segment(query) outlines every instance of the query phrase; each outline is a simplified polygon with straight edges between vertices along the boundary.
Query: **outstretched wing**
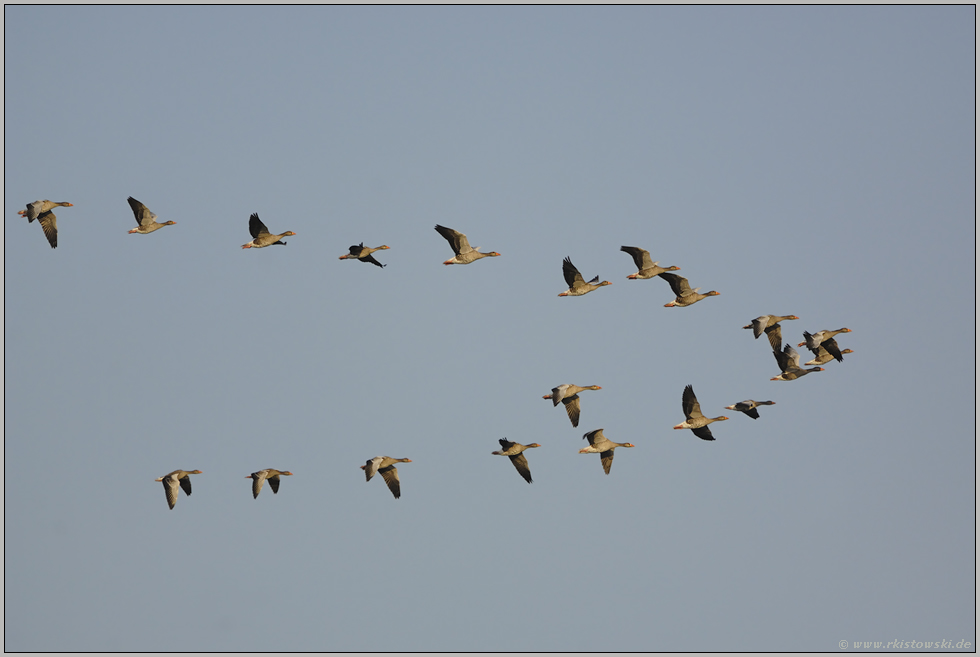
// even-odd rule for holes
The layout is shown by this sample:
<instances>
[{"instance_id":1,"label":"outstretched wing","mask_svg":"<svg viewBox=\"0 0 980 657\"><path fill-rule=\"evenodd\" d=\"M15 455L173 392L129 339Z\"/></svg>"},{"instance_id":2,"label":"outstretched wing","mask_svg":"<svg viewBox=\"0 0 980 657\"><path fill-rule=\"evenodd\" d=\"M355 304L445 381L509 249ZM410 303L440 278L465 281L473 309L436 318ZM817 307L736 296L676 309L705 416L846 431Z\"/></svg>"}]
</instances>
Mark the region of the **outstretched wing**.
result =
<instances>
[{"instance_id":1,"label":"outstretched wing","mask_svg":"<svg viewBox=\"0 0 980 657\"><path fill-rule=\"evenodd\" d=\"M781 326L777 323L764 329L771 346L775 350L780 350L782 346L781 331Z\"/></svg>"},{"instance_id":2,"label":"outstretched wing","mask_svg":"<svg viewBox=\"0 0 980 657\"><path fill-rule=\"evenodd\" d=\"M578 394L562 399L562 403L565 405L565 409L573 427L577 427L579 424L580 410L580 398Z\"/></svg>"},{"instance_id":3,"label":"outstretched wing","mask_svg":"<svg viewBox=\"0 0 980 657\"><path fill-rule=\"evenodd\" d=\"M622 246L621 251L628 253L632 258L639 271L653 267L653 262L648 251L645 250L638 247L626 246Z\"/></svg>"},{"instance_id":4,"label":"outstretched wing","mask_svg":"<svg viewBox=\"0 0 980 657\"><path fill-rule=\"evenodd\" d=\"M359 258L357 258L361 261L371 263L375 265L383 268L385 265L379 262L370 254L367 255Z\"/></svg>"},{"instance_id":5,"label":"outstretched wing","mask_svg":"<svg viewBox=\"0 0 980 657\"><path fill-rule=\"evenodd\" d=\"M139 226L143 226L149 224L154 223L157 215L152 212L143 204L134 198L130 196L127 200L133 212Z\"/></svg>"},{"instance_id":6,"label":"outstretched wing","mask_svg":"<svg viewBox=\"0 0 980 657\"><path fill-rule=\"evenodd\" d=\"M700 407L700 405L693 390L693 385L687 385L684 390L682 397L682 408L687 419L691 419L698 418L703 416Z\"/></svg>"},{"instance_id":7,"label":"outstretched wing","mask_svg":"<svg viewBox=\"0 0 980 657\"><path fill-rule=\"evenodd\" d=\"M379 471L389 488L396 499L400 498L400 484L397 469L394 465L379 469Z\"/></svg>"},{"instance_id":8,"label":"outstretched wing","mask_svg":"<svg viewBox=\"0 0 980 657\"><path fill-rule=\"evenodd\" d=\"M53 212L47 211L38 215L37 218L48 241L52 249L57 247L58 243L57 226L57 217Z\"/></svg>"},{"instance_id":9,"label":"outstretched wing","mask_svg":"<svg viewBox=\"0 0 980 657\"><path fill-rule=\"evenodd\" d=\"M251 473L252 481L252 487L253 499L257 497L262 489L265 479L265 472L263 471Z\"/></svg>"},{"instance_id":10,"label":"outstretched wing","mask_svg":"<svg viewBox=\"0 0 980 657\"><path fill-rule=\"evenodd\" d=\"M258 213L254 213L250 215L249 226L249 231L254 240L262 235L266 235L270 234L268 229L264 223L260 219Z\"/></svg>"},{"instance_id":11,"label":"outstretched wing","mask_svg":"<svg viewBox=\"0 0 980 657\"><path fill-rule=\"evenodd\" d=\"M692 430L693 433L702 440L711 441L715 440L711 433L710 428L706 426L698 428Z\"/></svg>"},{"instance_id":12,"label":"outstretched wing","mask_svg":"<svg viewBox=\"0 0 980 657\"><path fill-rule=\"evenodd\" d=\"M501 446L501 447L504 452L508 451L516 444L510 441L505 438L502 438L497 440Z\"/></svg>"},{"instance_id":13,"label":"outstretched wing","mask_svg":"<svg viewBox=\"0 0 980 657\"><path fill-rule=\"evenodd\" d=\"M611 449L606 451L601 452L600 455L602 466L604 470L605 474L609 475L614 455L614 450Z\"/></svg>"},{"instance_id":14,"label":"outstretched wing","mask_svg":"<svg viewBox=\"0 0 980 657\"><path fill-rule=\"evenodd\" d=\"M672 290L677 297L685 296L691 293L691 289L688 281L689 280L681 276L667 272L658 274L659 276L668 282Z\"/></svg>"},{"instance_id":15,"label":"outstretched wing","mask_svg":"<svg viewBox=\"0 0 980 657\"><path fill-rule=\"evenodd\" d=\"M449 243L457 256L473 250L469 243L466 235L456 230L439 225L436 225L435 228Z\"/></svg>"},{"instance_id":16,"label":"outstretched wing","mask_svg":"<svg viewBox=\"0 0 980 657\"><path fill-rule=\"evenodd\" d=\"M834 338L828 338L821 343L818 347L824 349L839 362L843 362L843 356L838 344ZM819 356L819 352L814 354Z\"/></svg>"},{"instance_id":17,"label":"outstretched wing","mask_svg":"<svg viewBox=\"0 0 980 657\"><path fill-rule=\"evenodd\" d=\"M532 483L532 479L527 460L526 459L523 453L509 456L510 459L519 473L528 483Z\"/></svg>"},{"instance_id":18,"label":"outstretched wing","mask_svg":"<svg viewBox=\"0 0 980 657\"><path fill-rule=\"evenodd\" d=\"M564 278L570 289L571 288L584 285L584 279L578 269L571 262L570 257L566 257L563 261L563 266L562 266Z\"/></svg>"}]
</instances>

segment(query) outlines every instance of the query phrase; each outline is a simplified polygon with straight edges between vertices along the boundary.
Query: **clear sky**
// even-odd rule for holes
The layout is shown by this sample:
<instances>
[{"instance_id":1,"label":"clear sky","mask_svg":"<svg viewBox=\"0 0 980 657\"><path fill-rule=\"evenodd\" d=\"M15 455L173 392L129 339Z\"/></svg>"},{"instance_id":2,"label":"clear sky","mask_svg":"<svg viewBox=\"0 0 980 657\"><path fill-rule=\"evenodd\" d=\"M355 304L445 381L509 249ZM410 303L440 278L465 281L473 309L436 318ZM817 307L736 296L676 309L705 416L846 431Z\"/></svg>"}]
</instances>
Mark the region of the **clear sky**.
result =
<instances>
[{"instance_id":1,"label":"clear sky","mask_svg":"<svg viewBox=\"0 0 980 657\"><path fill-rule=\"evenodd\" d=\"M113 8L7 6L5 14L5 649L14 651L299 650L307 651L838 650L840 641L975 641L976 467L975 7L946 7ZM795 314L782 335L795 345L805 330L851 328L838 342L855 352L796 382L771 382L779 371L768 344L740 327L761 314ZM626 280L636 269L620 245L638 245L714 296L688 308L663 308L674 297L664 280ZM709 443L671 427L683 421L681 393L691 383L707 416L727 414ZM502 257L444 268L452 253L433 225L451 226ZM62 201L58 250L16 212L38 198ZM359 466L375 455L406 457L397 502L378 478L366 484ZM583 394L580 427L541 397L561 382L603 387ZM583 297L561 298L563 257L611 284ZM601 427L621 448L607 477L596 455L579 455L583 433ZM287 246L242 251L253 211L275 232L295 231ZM156 478L177 468L202 470L171 512ZM495 450L501 437L542 446L529 452L531 486ZM177 225L136 236L128 195ZM253 500L246 474L269 466L295 473ZM358 242L392 247L376 256L387 268L337 258ZM774 401L757 421L723 407L748 398Z\"/></svg>"}]
</instances>

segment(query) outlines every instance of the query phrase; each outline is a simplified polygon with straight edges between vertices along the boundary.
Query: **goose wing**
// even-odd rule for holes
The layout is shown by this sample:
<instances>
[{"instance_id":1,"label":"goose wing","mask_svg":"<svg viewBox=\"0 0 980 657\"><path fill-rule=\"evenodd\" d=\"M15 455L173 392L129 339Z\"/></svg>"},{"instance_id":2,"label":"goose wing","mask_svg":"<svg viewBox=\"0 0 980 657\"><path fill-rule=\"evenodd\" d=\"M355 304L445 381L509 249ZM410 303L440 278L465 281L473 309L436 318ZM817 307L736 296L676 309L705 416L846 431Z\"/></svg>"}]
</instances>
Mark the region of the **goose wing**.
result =
<instances>
[{"instance_id":1,"label":"goose wing","mask_svg":"<svg viewBox=\"0 0 980 657\"><path fill-rule=\"evenodd\" d=\"M771 346L775 350L779 350L782 346L781 329L780 325L777 323L764 329Z\"/></svg>"},{"instance_id":2,"label":"goose wing","mask_svg":"<svg viewBox=\"0 0 980 657\"><path fill-rule=\"evenodd\" d=\"M715 440L711 433L710 429L707 425L702 427L691 430L693 433L702 440L711 441Z\"/></svg>"},{"instance_id":3,"label":"goose wing","mask_svg":"<svg viewBox=\"0 0 980 657\"><path fill-rule=\"evenodd\" d=\"M380 455L371 459L367 460L365 466L361 466L365 471L366 481L369 481L376 474L383 459Z\"/></svg>"},{"instance_id":4,"label":"goose wing","mask_svg":"<svg viewBox=\"0 0 980 657\"><path fill-rule=\"evenodd\" d=\"M170 509L173 509L177 501L178 493L178 484L176 478L170 475L166 475L162 480L168 504Z\"/></svg>"},{"instance_id":5,"label":"goose wing","mask_svg":"<svg viewBox=\"0 0 980 657\"><path fill-rule=\"evenodd\" d=\"M51 248L57 248L58 242L57 216L51 211L41 212L37 217L45 236L50 244Z\"/></svg>"},{"instance_id":6,"label":"goose wing","mask_svg":"<svg viewBox=\"0 0 980 657\"><path fill-rule=\"evenodd\" d=\"M447 240L457 256L469 252L473 250L469 243L466 235L456 230L439 225L435 225L435 229Z\"/></svg>"},{"instance_id":7,"label":"goose wing","mask_svg":"<svg viewBox=\"0 0 980 657\"><path fill-rule=\"evenodd\" d=\"M843 356L838 344L834 338L829 338L820 343L818 350L823 349L839 362L843 362ZM814 355L820 356L819 352Z\"/></svg>"},{"instance_id":8,"label":"goose wing","mask_svg":"<svg viewBox=\"0 0 980 657\"><path fill-rule=\"evenodd\" d=\"M266 479L267 472L263 470L251 474L253 499L258 497L261 490Z\"/></svg>"},{"instance_id":9,"label":"goose wing","mask_svg":"<svg viewBox=\"0 0 980 657\"><path fill-rule=\"evenodd\" d=\"M523 453L508 456L518 472L528 483L532 483L532 479L528 463Z\"/></svg>"},{"instance_id":10,"label":"goose wing","mask_svg":"<svg viewBox=\"0 0 980 657\"><path fill-rule=\"evenodd\" d=\"M680 297L688 295L692 292L687 278L671 273L660 273L659 276L668 282L676 297Z\"/></svg>"},{"instance_id":11,"label":"goose wing","mask_svg":"<svg viewBox=\"0 0 980 657\"><path fill-rule=\"evenodd\" d=\"M397 469L394 465L392 465L380 469L379 471L393 495L396 499L400 498L400 484Z\"/></svg>"},{"instance_id":12,"label":"goose wing","mask_svg":"<svg viewBox=\"0 0 980 657\"><path fill-rule=\"evenodd\" d=\"M566 257L563 261L563 267L562 265L564 279L570 288L581 286L585 284L584 278L576 267L571 262L570 257Z\"/></svg>"},{"instance_id":13,"label":"goose wing","mask_svg":"<svg viewBox=\"0 0 980 657\"><path fill-rule=\"evenodd\" d=\"M610 449L600 453L601 462L605 473L607 476L610 472L611 466L614 456L614 449Z\"/></svg>"},{"instance_id":14,"label":"goose wing","mask_svg":"<svg viewBox=\"0 0 980 657\"><path fill-rule=\"evenodd\" d=\"M580 410L580 398L578 394L562 399L565 409L573 427L577 427L579 424Z\"/></svg>"},{"instance_id":15,"label":"goose wing","mask_svg":"<svg viewBox=\"0 0 980 657\"><path fill-rule=\"evenodd\" d=\"M155 223L157 215L149 210L146 206L134 198L130 196L127 200L133 212L138 225L142 227L148 225Z\"/></svg>"},{"instance_id":16,"label":"goose wing","mask_svg":"<svg viewBox=\"0 0 980 657\"><path fill-rule=\"evenodd\" d=\"M652 259L648 251L638 247L626 246L621 246L621 251L628 253L632 258L639 271L651 268L654 266Z\"/></svg>"},{"instance_id":17,"label":"goose wing","mask_svg":"<svg viewBox=\"0 0 980 657\"><path fill-rule=\"evenodd\" d=\"M682 407L685 415L688 420L703 417L699 403L693 390L693 385L687 385L684 389L682 397ZM710 431L708 435L710 436Z\"/></svg>"},{"instance_id":18,"label":"goose wing","mask_svg":"<svg viewBox=\"0 0 980 657\"><path fill-rule=\"evenodd\" d=\"M270 233L267 227L260 219L258 213L254 213L250 215L249 226L249 230L252 237L256 239L263 235L269 235Z\"/></svg>"}]
</instances>

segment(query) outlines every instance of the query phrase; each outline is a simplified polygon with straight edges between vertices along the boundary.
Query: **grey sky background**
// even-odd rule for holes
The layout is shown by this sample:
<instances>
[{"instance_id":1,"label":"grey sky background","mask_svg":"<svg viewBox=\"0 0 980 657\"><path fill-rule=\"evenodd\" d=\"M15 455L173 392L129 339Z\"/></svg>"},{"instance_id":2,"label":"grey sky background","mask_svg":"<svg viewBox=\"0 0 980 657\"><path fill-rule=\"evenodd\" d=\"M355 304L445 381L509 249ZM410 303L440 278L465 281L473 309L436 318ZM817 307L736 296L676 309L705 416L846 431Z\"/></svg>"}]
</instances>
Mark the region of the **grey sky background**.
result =
<instances>
[{"instance_id":1,"label":"grey sky background","mask_svg":"<svg viewBox=\"0 0 980 657\"><path fill-rule=\"evenodd\" d=\"M971 7L108 8L5 7L5 649L10 650L615 650L836 650L840 641L975 640L975 292L975 9ZM796 382L770 382L780 372L766 342L740 327L762 314L797 314L782 326L785 341L800 342L804 330L851 328L838 342L855 352ZM629 281L635 267L620 245L638 245L714 296L688 308L663 308L674 297L663 280ZM684 385L692 383L706 415L727 414L710 444L678 430ZM35 199L62 201L58 250L16 212ZM454 267L436 223L456 228L499 257ZM614 284L580 298L561 298L563 257ZM583 394L580 427L540 397L562 382L603 387ZM357 467L375 455L403 456L401 500ZM609 439L637 446L618 450L609 477L595 455L578 455L584 432L601 427ZM242 251L253 211L275 232L296 231L286 247ZM131 235L130 194L176 225L149 235ZM495 451L499 437L543 446L529 452L531 486ZM202 470L171 512L156 478L177 468ZM245 475L268 466L296 473L253 501ZM336 259L358 242L392 247L377 255L387 268ZM776 401L756 421L723 407L748 398Z\"/></svg>"}]
</instances>

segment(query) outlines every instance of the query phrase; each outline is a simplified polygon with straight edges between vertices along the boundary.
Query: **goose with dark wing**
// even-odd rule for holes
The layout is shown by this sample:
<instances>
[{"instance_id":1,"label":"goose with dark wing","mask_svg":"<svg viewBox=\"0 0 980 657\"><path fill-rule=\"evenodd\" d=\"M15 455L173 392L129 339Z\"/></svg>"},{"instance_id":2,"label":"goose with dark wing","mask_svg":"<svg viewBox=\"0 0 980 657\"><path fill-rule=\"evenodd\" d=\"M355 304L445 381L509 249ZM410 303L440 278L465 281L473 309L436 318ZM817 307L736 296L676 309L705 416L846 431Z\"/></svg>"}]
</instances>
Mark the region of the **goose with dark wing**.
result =
<instances>
[{"instance_id":1,"label":"goose with dark wing","mask_svg":"<svg viewBox=\"0 0 980 657\"><path fill-rule=\"evenodd\" d=\"M705 417L701 411L700 405L694 392L692 385L687 385L684 389L682 397L682 406L686 421L673 427L675 429L691 429L695 435L703 440L710 441L715 440L708 426L710 424L717 421L723 421L729 419L727 416L720 416L712 418Z\"/></svg>"},{"instance_id":2,"label":"goose with dark wing","mask_svg":"<svg viewBox=\"0 0 980 657\"><path fill-rule=\"evenodd\" d=\"M584 278L576 267L571 262L570 257L566 257L563 261L563 275L566 282L569 286L567 290L562 292L557 296L580 296L588 293L603 286L611 285L611 281L605 281L599 282L599 275L595 276L592 280L586 283Z\"/></svg>"},{"instance_id":3,"label":"goose with dark wing","mask_svg":"<svg viewBox=\"0 0 980 657\"><path fill-rule=\"evenodd\" d=\"M497 440L501 446L501 450L491 452L494 455L499 455L508 456L518 472L528 483L532 483L532 479L527 460L523 453L526 449L541 447L536 443L525 445L509 441L505 438Z\"/></svg>"}]
</instances>

